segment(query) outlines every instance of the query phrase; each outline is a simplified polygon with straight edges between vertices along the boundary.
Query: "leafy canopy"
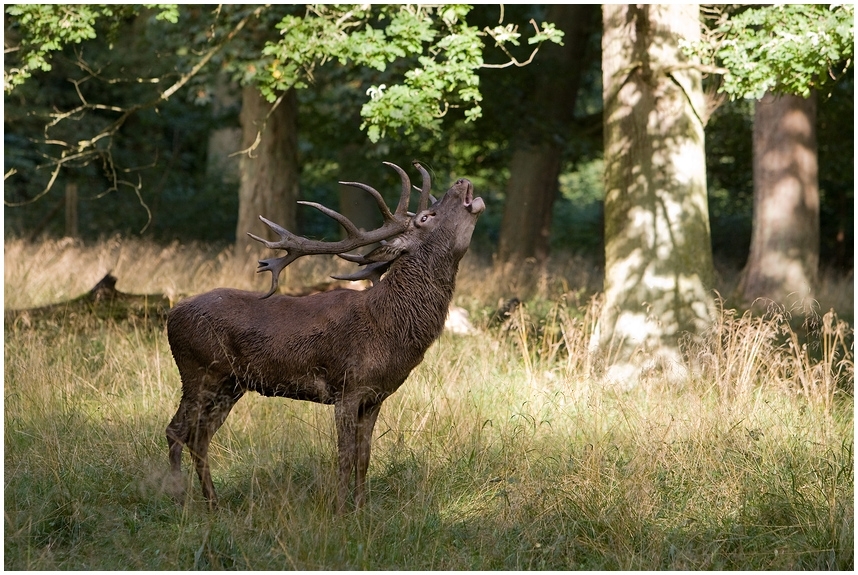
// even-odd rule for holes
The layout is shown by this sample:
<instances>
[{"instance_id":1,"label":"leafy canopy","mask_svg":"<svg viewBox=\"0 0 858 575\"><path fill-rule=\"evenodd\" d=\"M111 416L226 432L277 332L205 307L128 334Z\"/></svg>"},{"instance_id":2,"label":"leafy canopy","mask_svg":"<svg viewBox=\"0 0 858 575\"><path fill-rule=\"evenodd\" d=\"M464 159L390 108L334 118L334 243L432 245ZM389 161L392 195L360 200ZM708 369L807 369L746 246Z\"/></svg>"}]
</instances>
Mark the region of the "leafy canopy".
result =
<instances>
[{"instance_id":1,"label":"leafy canopy","mask_svg":"<svg viewBox=\"0 0 858 575\"><path fill-rule=\"evenodd\" d=\"M313 79L313 69L330 61L382 71L395 62L406 68L401 83L372 85L367 91L368 100L361 108L362 126L371 141L376 142L390 129L409 134L420 128L438 132L441 119L450 108L463 107L466 120L474 120L482 114L478 70L483 66L484 38L491 37L510 60L505 64L492 66L525 65L510 54L506 46L518 46L522 35L516 26L509 24L481 29L468 25L466 18L472 8L467 5L308 5L303 16L285 15L276 26L280 34L276 41L269 40L259 48L261 56L245 67L251 72L243 76L244 80L256 83L265 97L273 103L284 90L305 88ZM95 23L99 19L113 21L136 14L140 6L74 5L13 5L6 8L20 37L13 63L4 70L4 83L7 94L22 83L36 70L50 71L49 53L96 37ZM528 39L534 54L545 40L561 44L563 33L548 22L539 26L531 20L535 31ZM182 15L176 5L145 5L156 10L156 19L176 23Z\"/></svg>"},{"instance_id":2,"label":"leafy canopy","mask_svg":"<svg viewBox=\"0 0 858 575\"><path fill-rule=\"evenodd\" d=\"M7 6L6 13L13 17L13 24L17 32L21 33L20 41L14 49L17 53L16 64L4 69L4 89L7 94L27 79L37 70L50 71L51 67L49 60L50 53L61 49L67 44L79 44L83 41L96 38L96 20L103 19L117 21L121 18L133 15L136 11L135 6L107 5L20 4ZM177 5L144 5L157 10L156 19L176 23L179 15Z\"/></svg>"},{"instance_id":3,"label":"leafy canopy","mask_svg":"<svg viewBox=\"0 0 858 575\"><path fill-rule=\"evenodd\" d=\"M292 87L305 87L314 67L335 59L342 65L352 64L381 71L396 60L409 59L409 69L404 73L403 82L390 86L373 84L366 92L370 98L360 110L370 141L376 142L390 129L410 134L417 128L439 129L441 119L450 107L463 107L466 120L473 120L481 116L478 70L483 66L484 37L491 36L498 46L518 45L521 34L515 26L509 25L482 30L468 25L466 19L471 7L466 5L446 5L431 7L417 5L343 6L309 6L305 17L287 15L277 26L282 35L276 42L267 42L262 52L272 60L257 76L263 93L269 101L275 101L277 93ZM547 22L537 27L534 22L535 34L528 39L529 44L539 46L543 41L561 42L563 33ZM512 58L510 64L522 65Z\"/></svg>"},{"instance_id":4,"label":"leafy canopy","mask_svg":"<svg viewBox=\"0 0 858 575\"><path fill-rule=\"evenodd\" d=\"M841 77L851 64L854 53L854 6L849 4L837 5L780 5L748 8L733 14L722 12L713 29L699 42L685 46L687 51L700 57L703 64L722 74L722 83L719 90L733 99L744 98L760 99L766 92L793 94L808 97L812 89L818 89Z\"/></svg>"}]
</instances>

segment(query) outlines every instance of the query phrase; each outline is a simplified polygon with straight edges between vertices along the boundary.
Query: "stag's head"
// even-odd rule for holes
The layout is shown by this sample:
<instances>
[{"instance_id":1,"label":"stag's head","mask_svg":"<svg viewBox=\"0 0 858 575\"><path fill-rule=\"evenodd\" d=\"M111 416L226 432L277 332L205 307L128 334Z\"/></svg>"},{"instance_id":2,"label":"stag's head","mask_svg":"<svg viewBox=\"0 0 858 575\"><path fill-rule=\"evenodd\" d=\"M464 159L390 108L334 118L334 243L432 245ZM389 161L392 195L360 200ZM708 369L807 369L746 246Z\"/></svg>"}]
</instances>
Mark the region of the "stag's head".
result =
<instances>
[{"instance_id":1,"label":"stag's head","mask_svg":"<svg viewBox=\"0 0 858 575\"><path fill-rule=\"evenodd\" d=\"M449 237L449 248L457 261L464 255L468 248L475 225L479 216L485 209L485 204L481 197L474 198L474 187L470 181L464 178L456 181L441 199L413 217L411 223L416 237L425 240L431 234L440 234Z\"/></svg>"},{"instance_id":2,"label":"stag's head","mask_svg":"<svg viewBox=\"0 0 858 575\"><path fill-rule=\"evenodd\" d=\"M366 267L362 270L347 276L334 276L338 279L369 279L376 283L396 260L404 255L432 251L448 254L456 264L467 251L477 219L485 209L484 200L474 197L472 183L466 179L458 179L439 201L430 197L431 176L417 161L413 163L422 176L421 192L416 213L407 212L411 190L411 182L404 170L394 164L384 162L398 172L402 184L399 202L394 214L390 212L380 193L368 185L356 182L340 182L366 191L374 197L385 220L380 228L367 232L360 230L343 215L313 202L298 202L318 209L335 220L346 230L347 237L339 242L313 241L297 236L260 216L261 220L274 230L280 237L280 241L270 242L254 235L248 234L271 249L284 249L288 253L284 256L259 261L259 271L272 271L272 286L265 298L276 292L280 271L296 259L304 255L319 254L333 254ZM382 245L365 255L345 253L354 249L378 242Z\"/></svg>"}]
</instances>

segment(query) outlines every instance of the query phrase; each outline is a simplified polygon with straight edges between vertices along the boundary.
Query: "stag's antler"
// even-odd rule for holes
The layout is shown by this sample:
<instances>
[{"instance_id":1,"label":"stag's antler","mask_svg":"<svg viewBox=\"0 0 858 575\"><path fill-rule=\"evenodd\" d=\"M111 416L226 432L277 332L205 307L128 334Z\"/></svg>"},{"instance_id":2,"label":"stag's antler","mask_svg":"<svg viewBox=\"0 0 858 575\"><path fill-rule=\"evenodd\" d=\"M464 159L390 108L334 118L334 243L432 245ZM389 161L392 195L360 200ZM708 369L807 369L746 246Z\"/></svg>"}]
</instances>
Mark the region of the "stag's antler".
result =
<instances>
[{"instance_id":1,"label":"stag's antler","mask_svg":"<svg viewBox=\"0 0 858 575\"><path fill-rule=\"evenodd\" d=\"M382 162L398 172L402 183L400 198L395 212L391 213L380 193L369 185L357 182L338 182L341 184L359 188L371 194L377 203L384 219L381 227L368 232L360 230L346 216L315 202L300 201L297 203L315 208L338 222L345 229L347 237L337 242L330 242L311 240L294 234L277 224L261 216L258 218L278 234L281 240L272 242L248 232L249 236L272 249L283 249L288 252L285 256L260 260L257 272L271 271L272 275L271 289L262 299L269 297L276 292L279 282L279 275L284 268L300 257L307 255L335 254L357 263L369 263L363 261L363 256L344 254L350 250L388 239L406 230L411 215L408 211L411 188L411 182L405 171L394 163ZM413 165L420 171L422 178L421 195L418 206L418 212L424 210L428 206L431 181L429 174L416 160Z\"/></svg>"}]
</instances>

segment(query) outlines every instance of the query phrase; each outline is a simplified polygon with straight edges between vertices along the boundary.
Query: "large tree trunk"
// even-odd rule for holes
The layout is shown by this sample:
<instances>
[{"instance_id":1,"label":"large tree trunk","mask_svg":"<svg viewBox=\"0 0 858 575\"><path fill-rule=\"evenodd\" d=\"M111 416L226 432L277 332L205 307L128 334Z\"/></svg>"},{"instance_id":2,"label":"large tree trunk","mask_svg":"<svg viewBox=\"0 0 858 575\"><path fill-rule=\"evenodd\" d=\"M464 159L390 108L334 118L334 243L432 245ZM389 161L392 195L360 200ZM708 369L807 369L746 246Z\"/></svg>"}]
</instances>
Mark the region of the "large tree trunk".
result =
<instances>
[{"instance_id":1,"label":"large tree trunk","mask_svg":"<svg viewBox=\"0 0 858 575\"><path fill-rule=\"evenodd\" d=\"M241 106L242 92L240 86L235 82L230 81L225 74L219 74L215 79L212 94L212 120L219 126L209 132L207 150L206 173L207 177L213 180L217 180L225 184L236 184L240 182L240 156L232 154L241 149L243 135L241 126L236 126L231 122L227 125L223 125L222 118Z\"/></svg>"},{"instance_id":2,"label":"large tree trunk","mask_svg":"<svg viewBox=\"0 0 858 575\"><path fill-rule=\"evenodd\" d=\"M381 214L375 201L370 194L363 190L351 186L339 185L338 190L340 212L356 225L359 229L370 230L379 227L383 222ZM379 187L377 179L384 174L383 170L389 170L376 160L367 161L364 152L359 144L351 143L339 150L338 155L338 162L340 169L338 176L341 181L351 181L368 182L375 187ZM404 166L405 171L414 171L410 166ZM344 229L340 228L340 232L343 238L346 233Z\"/></svg>"},{"instance_id":3,"label":"large tree trunk","mask_svg":"<svg viewBox=\"0 0 858 575\"><path fill-rule=\"evenodd\" d=\"M753 131L754 210L750 254L738 288L745 305L757 304L765 306L771 300L790 307L810 296L816 283L819 258L820 227L816 129L816 95L806 99L791 95L775 96L768 94L756 103Z\"/></svg>"},{"instance_id":4,"label":"large tree trunk","mask_svg":"<svg viewBox=\"0 0 858 575\"><path fill-rule=\"evenodd\" d=\"M713 272L707 200L702 112L705 108L700 74L679 50L679 40L696 41L700 35L697 5L604 5L603 10L603 82L605 157L606 169L605 226L606 256L605 303L600 321L600 346L612 355L608 378L627 385L635 385L643 368L663 367L667 376L681 374L679 344L684 335L703 332L710 324L713 302L711 289Z\"/></svg>"},{"instance_id":5,"label":"large tree trunk","mask_svg":"<svg viewBox=\"0 0 858 575\"><path fill-rule=\"evenodd\" d=\"M522 266L527 260L541 265L548 257L552 208L557 194L563 149L560 143L567 132L572 119L584 65L587 39L595 26L598 7L594 5L563 4L550 6L547 18L565 32L564 46L551 45L545 47L538 57L538 66L543 70L533 90L532 105L527 123L517 138L518 145L513 153L500 232L497 258L501 262L508 263L510 268L523 270ZM533 276L532 269L528 269L524 276Z\"/></svg>"},{"instance_id":6,"label":"large tree trunk","mask_svg":"<svg viewBox=\"0 0 858 575\"><path fill-rule=\"evenodd\" d=\"M240 120L242 131L242 149L250 148L261 131L259 144L252 152L241 156L240 165L239 212L236 235L236 253L239 259L255 260L259 254L267 253L267 249L247 236L247 232L273 239L277 238L258 218L259 214L290 230L295 230L295 209L298 193L299 173L297 149L297 100L294 90L290 90L277 108L271 111L271 105L260 94L256 87L243 87Z\"/></svg>"},{"instance_id":7,"label":"large tree trunk","mask_svg":"<svg viewBox=\"0 0 858 575\"><path fill-rule=\"evenodd\" d=\"M498 260L518 267L530 257L539 263L544 262L548 255L551 213L558 187L558 177L561 165L561 149L554 141L540 144L521 144L513 153L510 168L510 177L506 189L506 198L500 232L498 252Z\"/></svg>"}]
</instances>

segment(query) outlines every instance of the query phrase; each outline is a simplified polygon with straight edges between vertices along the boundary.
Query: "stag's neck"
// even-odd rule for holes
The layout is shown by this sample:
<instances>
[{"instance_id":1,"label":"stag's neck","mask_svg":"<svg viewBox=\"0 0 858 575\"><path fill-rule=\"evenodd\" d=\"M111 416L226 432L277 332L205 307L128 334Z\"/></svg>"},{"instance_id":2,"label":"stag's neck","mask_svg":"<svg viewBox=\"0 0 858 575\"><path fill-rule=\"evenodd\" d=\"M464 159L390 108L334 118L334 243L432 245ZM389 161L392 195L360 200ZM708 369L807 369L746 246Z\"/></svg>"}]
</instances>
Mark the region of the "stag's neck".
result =
<instances>
[{"instance_id":1,"label":"stag's neck","mask_svg":"<svg viewBox=\"0 0 858 575\"><path fill-rule=\"evenodd\" d=\"M380 311L376 319L406 345L414 345L424 351L441 334L455 287L455 281L458 265L451 257L421 259L418 255L404 255L397 260L379 284L372 288L374 303Z\"/></svg>"}]
</instances>

